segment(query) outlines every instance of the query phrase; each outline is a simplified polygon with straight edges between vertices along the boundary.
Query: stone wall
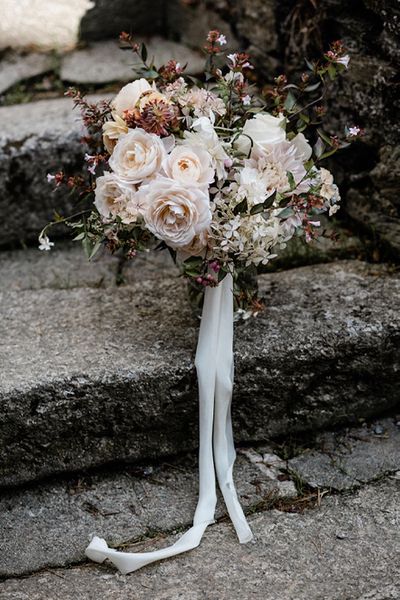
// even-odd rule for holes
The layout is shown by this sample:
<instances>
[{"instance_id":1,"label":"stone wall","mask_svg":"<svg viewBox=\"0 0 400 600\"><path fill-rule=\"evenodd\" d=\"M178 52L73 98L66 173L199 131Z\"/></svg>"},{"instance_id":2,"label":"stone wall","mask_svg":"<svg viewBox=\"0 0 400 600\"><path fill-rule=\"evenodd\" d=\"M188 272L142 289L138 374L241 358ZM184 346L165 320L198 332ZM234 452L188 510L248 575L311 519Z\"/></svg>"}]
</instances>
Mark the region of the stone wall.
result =
<instances>
[{"instance_id":1,"label":"stone wall","mask_svg":"<svg viewBox=\"0 0 400 600\"><path fill-rule=\"evenodd\" d=\"M227 22L243 48L248 49L262 74L269 79L283 70L289 74L301 70L304 56L312 58L328 47L330 41L341 39L349 49L352 59L348 73L331 89L328 99L331 132L342 131L345 124L357 124L366 129L365 137L335 159L331 165L339 182L345 201L344 215L355 225L379 241L382 256L400 259L400 161L398 116L400 109L400 81L399 74L400 52L400 4L395 0L354 0L347 2L340 0L247 0L243 2L227 0L212 4Z\"/></svg>"}]
</instances>

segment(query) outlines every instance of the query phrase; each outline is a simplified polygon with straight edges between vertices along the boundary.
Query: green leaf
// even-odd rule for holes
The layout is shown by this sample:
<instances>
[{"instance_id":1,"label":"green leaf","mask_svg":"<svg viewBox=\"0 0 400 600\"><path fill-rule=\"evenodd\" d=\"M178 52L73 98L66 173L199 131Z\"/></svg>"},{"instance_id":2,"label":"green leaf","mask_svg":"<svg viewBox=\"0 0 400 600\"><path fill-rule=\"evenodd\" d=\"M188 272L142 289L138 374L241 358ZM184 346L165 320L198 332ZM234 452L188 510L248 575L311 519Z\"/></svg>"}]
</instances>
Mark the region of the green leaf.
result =
<instances>
[{"instance_id":1,"label":"green leaf","mask_svg":"<svg viewBox=\"0 0 400 600\"><path fill-rule=\"evenodd\" d=\"M287 207L283 209L277 216L282 219L288 218L288 217L293 215L294 213L293 209L291 207Z\"/></svg>"},{"instance_id":2,"label":"green leaf","mask_svg":"<svg viewBox=\"0 0 400 600\"><path fill-rule=\"evenodd\" d=\"M325 145L321 139L319 137L313 149L315 154L317 158L320 158L322 155L325 149Z\"/></svg>"},{"instance_id":3,"label":"green leaf","mask_svg":"<svg viewBox=\"0 0 400 600\"><path fill-rule=\"evenodd\" d=\"M186 276L197 277L200 275L200 271L198 271L191 269L185 269L184 273L185 273Z\"/></svg>"},{"instance_id":4,"label":"green leaf","mask_svg":"<svg viewBox=\"0 0 400 600\"><path fill-rule=\"evenodd\" d=\"M151 79L155 79L159 77L159 72L154 69L146 69L148 70L144 70L143 73L142 73L145 78Z\"/></svg>"},{"instance_id":5,"label":"green leaf","mask_svg":"<svg viewBox=\"0 0 400 600\"><path fill-rule=\"evenodd\" d=\"M238 214L247 212L248 208L247 198L243 199L238 205L237 204L233 210L234 215L238 215Z\"/></svg>"},{"instance_id":6,"label":"green leaf","mask_svg":"<svg viewBox=\"0 0 400 600\"><path fill-rule=\"evenodd\" d=\"M322 82L317 82L317 83L306 86L304 89L305 92L310 92L314 91L320 87L321 83Z\"/></svg>"},{"instance_id":7,"label":"green leaf","mask_svg":"<svg viewBox=\"0 0 400 600\"><path fill-rule=\"evenodd\" d=\"M265 210L266 209L271 208L275 200L276 196L276 190L274 193L265 200L263 204Z\"/></svg>"},{"instance_id":8,"label":"green leaf","mask_svg":"<svg viewBox=\"0 0 400 600\"><path fill-rule=\"evenodd\" d=\"M284 107L288 112L292 110L295 105L297 101L296 98L292 92L289 92L286 98L284 103Z\"/></svg>"},{"instance_id":9,"label":"green leaf","mask_svg":"<svg viewBox=\"0 0 400 600\"><path fill-rule=\"evenodd\" d=\"M220 282L227 276L228 272L223 269L219 269L221 270L218 273L218 282Z\"/></svg>"},{"instance_id":10,"label":"green leaf","mask_svg":"<svg viewBox=\"0 0 400 600\"><path fill-rule=\"evenodd\" d=\"M326 152L325 152L320 156L320 160L327 158L335 153L336 153L337 149L338 148L334 148L330 150Z\"/></svg>"},{"instance_id":11,"label":"green leaf","mask_svg":"<svg viewBox=\"0 0 400 600\"><path fill-rule=\"evenodd\" d=\"M293 174L289 171L286 172L287 175L291 191L295 189L296 187L296 183Z\"/></svg>"},{"instance_id":12,"label":"green leaf","mask_svg":"<svg viewBox=\"0 0 400 600\"><path fill-rule=\"evenodd\" d=\"M308 70L314 71L314 66L311 62L306 59L305 58L305 62L307 66L310 69Z\"/></svg>"},{"instance_id":13,"label":"green leaf","mask_svg":"<svg viewBox=\"0 0 400 600\"><path fill-rule=\"evenodd\" d=\"M202 257L190 257L184 261L183 264L184 268L186 268L186 266L190 268L192 268L196 266L200 266L203 264L204 260Z\"/></svg>"},{"instance_id":14,"label":"green leaf","mask_svg":"<svg viewBox=\"0 0 400 600\"><path fill-rule=\"evenodd\" d=\"M142 43L141 48L141 57L144 63L146 62L148 54L146 46L144 43Z\"/></svg>"},{"instance_id":15,"label":"green leaf","mask_svg":"<svg viewBox=\"0 0 400 600\"><path fill-rule=\"evenodd\" d=\"M265 210L264 205L264 203L260 203L255 205L251 208L250 213L251 215L255 215L260 213L264 211Z\"/></svg>"},{"instance_id":16,"label":"green leaf","mask_svg":"<svg viewBox=\"0 0 400 600\"><path fill-rule=\"evenodd\" d=\"M79 234L73 238L73 241L78 241L83 240L86 234L84 233L86 232L83 232Z\"/></svg>"},{"instance_id":17,"label":"green leaf","mask_svg":"<svg viewBox=\"0 0 400 600\"><path fill-rule=\"evenodd\" d=\"M330 78L333 81L335 79L336 75L336 68L333 64L329 64L328 69L327 67L328 74Z\"/></svg>"},{"instance_id":18,"label":"green leaf","mask_svg":"<svg viewBox=\"0 0 400 600\"><path fill-rule=\"evenodd\" d=\"M100 248L101 246L101 241L97 241L92 247L89 257L89 260L91 260L96 254Z\"/></svg>"},{"instance_id":19,"label":"green leaf","mask_svg":"<svg viewBox=\"0 0 400 600\"><path fill-rule=\"evenodd\" d=\"M323 130L318 128L317 131L318 134L320 138L325 141L328 145L332 145L331 139L330 138Z\"/></svg>"}]
</instances>

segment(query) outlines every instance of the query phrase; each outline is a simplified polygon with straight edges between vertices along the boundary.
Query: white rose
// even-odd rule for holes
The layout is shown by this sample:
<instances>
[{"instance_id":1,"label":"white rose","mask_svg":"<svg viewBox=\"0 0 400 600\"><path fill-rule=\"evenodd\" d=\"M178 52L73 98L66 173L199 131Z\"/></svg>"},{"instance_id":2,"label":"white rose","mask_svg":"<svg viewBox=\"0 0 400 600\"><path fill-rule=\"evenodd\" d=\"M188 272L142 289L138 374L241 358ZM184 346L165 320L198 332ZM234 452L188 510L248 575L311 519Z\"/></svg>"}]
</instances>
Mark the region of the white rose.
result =
<instances>
[{"instance_id":1,"label":"white rose","mask_svg":"<svg viewBox=\"0 0 400 600\"><path fill-rule=\"evenodd\" d=\"M237 149L244 154L248 154L251 147L251 142L249 138L256 144L263 147L281 142L286 139L286 133L284 128L285 124L285 116L275 117L267 113L259 113L246 122L243 128L243 135L240 135L235 144Z\"/></svg>"},{"instance_id":2,"label":"white rose","mask_svg":"<svg viewBox=\"0 0 400 600\"><path fill-rule=\"evenodd\" d=\"M184 145L174 148L164 161L163 166L166 175L170 178L190 186L207 186L213 181L215 172L211 165L211 157L207 151L199 147Z\"/></svg>"},{"instance_id":3,"label":"white rose","mask_svg":"<svg viewBox=\"0 0 400 600\"><path fill-rule=\"evenodd\" d=\"M120 137L128 132L128 127L123 119L115 113L113 116L113 120L106 121L103 125L103 142L105 147L111 155L117 142Z\"/></svg>"},{"instance_id":4,"label":"white rose","mask_svg":"<svg viewBox=\"0 0 400 600\"><path fill-rule=\"evenodd\" d=\"M112 173L107 172L96 179L95 200L95 205L100 214L106 218L113 218L117 217L121 218L122 222L128 224L136 222L141 213L140 199L137 193L136 187L120 180Z\"/></svg>"},{"instance_id":5,"label":"white rose","mask_svg":"<svg viewBox=\"0 0 400 600\"><path fill-rule=\"evenodd\" d=\"M311 158L312 152L312 148L303 134L304 133L299 133L291 140L291 144L296 148L296 153L297 157L301 159L303 162L307 162Z\"/></svg>"},{"instance_id":6,"label":"white rose","mask_svg":"<svg viewBox=\"0 0 400 600\"><path fill-rule=\"evenodd\" d=\"M184 138L181 143L192 147L200 147L207 151L211 158L211 163L216 172L217 178L221 180L226 178L225 164L230 158L221 143L210 119L206 117L200 117L193 122L192 127L193 131L184 131Z\"/></svg>"},{"instance_id":7,"label":"white rose","mask_svg":"<svg viewBox=\"0 0 400 600\"><path fill-rule=\"evenodd\" d=\"M130 183L139 183L154 176L160 171L162 163L166 155L166 150L163 141L156 135L145 132L143 129L138 128L130 131L119 139L115 147L109 162L111 169L121 178Z\"/></svg>"},{"instance_id":8,"label":"white rose","mask_svg":"<svg viewBox=\"0 0 400 600\"><path fill-rule=\"evenodd\" d=\"M164 241L173 248L180 248L191 244L195 236L208 229L211 219L211 213L209 205L209 194L197 187L188 187L176 181L164 177L160 177L143 186L139 192L146 202L144 217L148 229L158 238Z\"/></svg>"},{"instance_id":9,"label":"white rose","mask_svg":"<svg viewBox=\"0 0 400 600\"><path fill-rule=\"evenodd\" d=\"M152 89L152 88L146 79L142 78L122 87L120 91L114 99L112 103L112 108L119 116L123 117L124 111L133 109L143 93Z\"/></svg>"}]
</instances>

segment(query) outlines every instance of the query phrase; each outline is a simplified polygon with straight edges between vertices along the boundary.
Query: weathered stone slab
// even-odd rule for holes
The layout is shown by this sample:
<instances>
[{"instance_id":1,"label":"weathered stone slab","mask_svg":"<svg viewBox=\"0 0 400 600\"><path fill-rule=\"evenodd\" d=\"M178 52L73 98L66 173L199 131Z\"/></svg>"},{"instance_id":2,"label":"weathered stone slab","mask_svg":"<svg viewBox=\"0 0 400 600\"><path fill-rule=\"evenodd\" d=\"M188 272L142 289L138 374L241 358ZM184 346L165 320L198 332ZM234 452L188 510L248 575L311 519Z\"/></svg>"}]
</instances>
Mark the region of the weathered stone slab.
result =
<instances>
[{"instance_id":1,"label":"weathered stone slab","mask_svg":"<svg viewBox=\"0 0 400 600\"><path fill-rule=\"evenodd\" d=\"M72 211L72 207L66 196L64 203L59 193L54 193L46 181L46 174L61 169L81 170L83 161L82 149L79 139L79 125L77 121L78 114L72 112L72 103L68 100L61 99L0 108L0 121L4 124L0 140L0 211L1 218L0 235L1 244L34 240L48 220L52 219L56 206Z\"/></svg>"},{"instance_id":2,"label":"weathered stone slab","mask_svg":"<svg viewBox=\"0 0 400 600\"><path fill-rule=\"evenodd\" d=\"M197 402L196 379L193 361L198 327L187 301L185 281L167 274L165 279L147 278L145 267L133 284L111 289L90 289L19 291L3 290L1 294L0 346L0 444L1 483L10 485L58 472L76 470L117 460L128 461L159 457L195 448L197 443ZM345 261L339 263L309 267L261 276L260 288L266 299L266 310L257 318L238 325L236 332L236 380L234 396L234 424L237 441L262 440L278 435L331 426L370 416L399 404L400 274L388 274L386 267Z\"/></svg>"},{"instance_id":3,"label":"weathered stone slab","mask_svg":"<svg viewBox=\"0 0 400 600\"><path fill-rule=\"evenodd\" d=\"M48 172L53 173L62 169L69 174L80 172L84 169L83 159L85 150L80 141L83 131L79 112L71 110L73 105L70 99L47 100L0 108L0 246L36 240L39 233L45 224L53 218L55 209L66 214L71 214L76 210L68 191L55 192L45 179Z\"/></svg>"},{"instance_id":4,"label":"weathered stone slab","mask_svg":"<svg viewBox=\"0 0 400 600\"><path fill-rule=\"evenodd\" d=\"M125 470L44 483L32 489L4 492L0 500L0 544L2 551L0 558L0 577L29 573L44 568L62 566L82 561L84 549L94 533L105 537L111 545L120 545L148 536L162 536L176 529L185 528L191 525L197 501L198 486L197 461L191 456L176 462L144 467L129 467ZM282 497L288 498L288 484L294 482L272 479L241 455L238 459L234 470L238 493L244 508L249 510L262 503L272 503ZM216 513L217 519L225 514L225 506L220 499Z\"/></svg>"},{"instance_id":5,"label":"weathered stone slab","mask_svg":"<svg viewBox=\"0 0 400 600\"><path fill-rule=\"evenodd\" d=\"M117 284L120 259L105 251L90 261L86 258L80 243L65 243L57 242L51 252L39 251L37 247L30 248L24 251L6 251L0 252L0 289L15 290L35 290L47 288L60 289L70 289L80 287L97 288L112 287Z\"/></svg>"},{"instance_id":6,"label":"weathered stone slab","mask_svg":"<svg viewBox=\"0 0 400 600\"><path fill-rule=\"evenodd\" d=\"M12 86L21 81L34 77L52 69L54 65L54 58L50 55L46 54L32 53L24 55L13 53L8 53L0 62L0 95Z\"/></svg>"},{"instance_id":7,"label":"weathered stone slab","mask_svg":"<svg viewBox=\"0 0 400 600\"><path fill-rule=\"evenodd\" d=\"M129 82L135 78L134 67L139 65L139 58L130 51L122 51L117 41L104 41L94 43L83 49L74 51L63 58L60 72L62 80L78 84L103 84L116 81L121 82ZM153 57L158 68L172 59L177 60L182 66L187 63L186 73L194 75L201 73L204 69L205 60L203 55L177 43L158 37L137 40L146 42L149 59Z\"/></svg>"},{"instance_id":8,"label":"weathered stone slab","mask_svg":"<svg viewBox=\"0 0 400 600\"><path fill-rule=\"evenodd\" d=\"M334 496L322 499L321 509L309 510L296 514L274 510L252 516L249 521L256 538L253 543L239 545L230 523L220 523L209 528L200 546L196 550L144 568L130 575L120 576L112 566L94 564L39 573L27 578L5 580L0 586L1 600L74 600L78 598L100 598L107 600L123 597L147 600L202 600L237 600L250 598L256 600L381 600L397 600L400 587L399 559L400 551L399 509L400 501L400 481L391 480L361 489L355 496ZM147 551L171 544L177 536L170 536L164 540L148 540L127 549L134 551Z\"/></svg>"},{"instance_id":9,"label":"weathered stone slab","mask_svg":"<svg viewBox=\"0 0 400 600\"><path fill-rule=\"evenodd\" d=\"M370 426L350 431L344 434L339 435L331 433L323 434L320 439L321 450L317 449L291 459L288 463L289 468L296 476L309 485L313 487L336 489L340 491L353 488L397 470L400 464L400 426L392 419L385 419Z\"/></svg>"}]
</instances>

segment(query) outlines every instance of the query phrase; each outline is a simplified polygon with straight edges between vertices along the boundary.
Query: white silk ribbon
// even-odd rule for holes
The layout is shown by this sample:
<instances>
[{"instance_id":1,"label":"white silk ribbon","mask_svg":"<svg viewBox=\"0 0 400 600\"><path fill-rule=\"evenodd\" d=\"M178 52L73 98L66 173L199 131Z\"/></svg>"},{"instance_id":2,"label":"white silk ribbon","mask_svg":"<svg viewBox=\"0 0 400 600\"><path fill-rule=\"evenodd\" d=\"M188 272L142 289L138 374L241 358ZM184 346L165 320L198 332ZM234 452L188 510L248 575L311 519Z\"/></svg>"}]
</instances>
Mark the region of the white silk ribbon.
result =
<instances>
[{"instance_id":1,"label":"white silk ribbon","mask_svg":"<svg viewBox=\"0 0 400 600\"><path fill-rule=\"evenodd\" d=\"M198 546L208 525L215 521L215 510L217 502L215 472L228 512L236 531L240 543L248 543L253 537L238 499L232 476L234 462L236 457L233 439L231 413L234 363L233 356L233 306L232 277L229 273L217 287L206 289L195 362L197 371L199 390L199 427L200 431L199 456L199 496L192 527L171 546L155 551L143 553L135 553L121 552L108 547L104 539L95 536L85 551L86 557L101 564L107 557L123 575L129 573L150 563L188 551Z\"/></svg>"}]
</instances>

